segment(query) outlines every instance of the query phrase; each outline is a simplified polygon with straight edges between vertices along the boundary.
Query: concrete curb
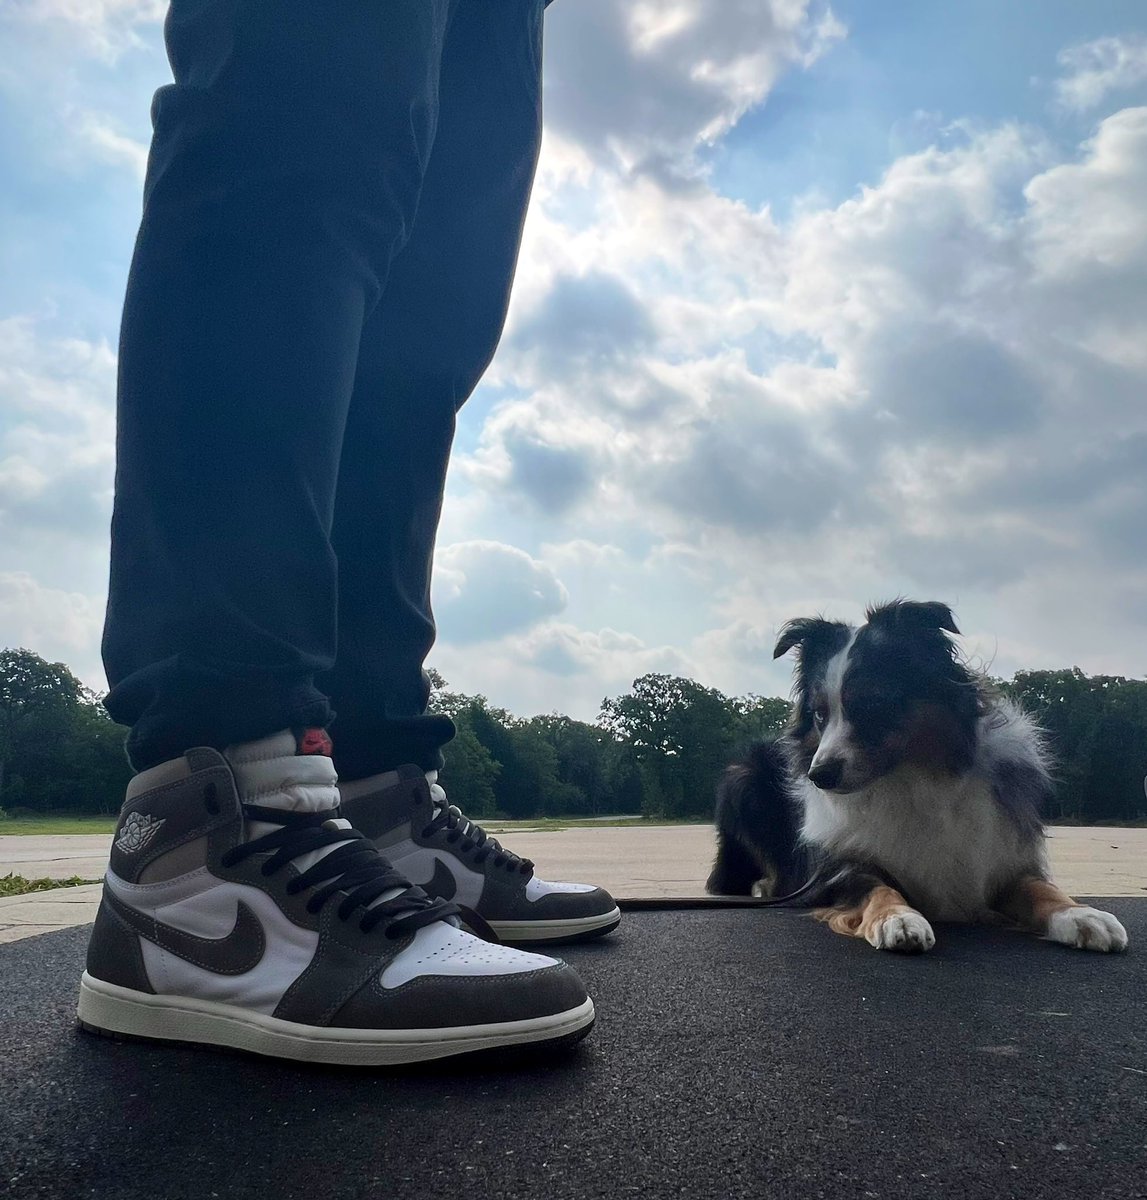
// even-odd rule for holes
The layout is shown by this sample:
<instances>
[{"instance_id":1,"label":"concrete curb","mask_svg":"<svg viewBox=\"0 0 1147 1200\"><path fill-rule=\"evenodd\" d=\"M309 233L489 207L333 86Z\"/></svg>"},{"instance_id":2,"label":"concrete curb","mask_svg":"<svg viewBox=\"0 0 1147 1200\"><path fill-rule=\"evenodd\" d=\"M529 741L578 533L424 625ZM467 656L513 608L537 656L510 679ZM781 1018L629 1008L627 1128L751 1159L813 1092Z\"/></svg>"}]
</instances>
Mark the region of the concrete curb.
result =
<instances>
[{"instance_id":1,"label":"concrete curb","mask_svg":"<svg viewBox=\"0 0 1147 1200\"><path fill-rule=\"evenodd\" d=\"M90 924L94 919L102 888L100 884L55 889L0 899L0 944L80 925Z\"/></svg>"}]
</instances>

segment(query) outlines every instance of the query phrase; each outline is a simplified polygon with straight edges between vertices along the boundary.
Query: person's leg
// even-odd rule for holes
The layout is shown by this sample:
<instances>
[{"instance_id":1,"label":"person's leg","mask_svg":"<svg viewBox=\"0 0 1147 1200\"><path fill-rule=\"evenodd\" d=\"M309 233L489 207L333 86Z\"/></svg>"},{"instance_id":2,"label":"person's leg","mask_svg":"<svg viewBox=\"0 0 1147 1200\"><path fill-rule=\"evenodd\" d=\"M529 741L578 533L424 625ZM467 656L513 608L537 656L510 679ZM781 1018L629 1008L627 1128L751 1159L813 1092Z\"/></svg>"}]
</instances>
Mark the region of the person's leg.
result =
<instances>
[{"instance_id":1,"label":"person's leg","mask_svg":"<svg viewBox=\"0 0 1147 1200\"><path fill-rule=\"evenodd\" d=\"M429 600L432 558L456 411L472 392L493 355L504 323L540 138L541 0L460 0L443 59L439 128L412 237L394 265L385 295L364 332L339 481L333 539L340 562L340 629L337 667L322 680L339 714L332 728L343 814L425 891L476 910L506 940L549 942L599 936L618 926L621 914L609 893L590 885L549 883L534 876L533 864L510 852L450 805L435 776L452 724L426 712L429 687L422 666L436 633Z\"/></svg>"},{"instance_id":2,"label":"person's leg","mask_svg":"<svg viewBox=\"0 0 1147 1200\"><path fill-rule=\"evenodd\" d=\"M431 564L457 410L473 390L492 357L504 323L541 134L540 76L543 3L539 0L460 0L443 58L439 127L412 236L393 266L386 290L364 329L338 484L333 539L339 563L339 648L336 668L320 680L338 715L332 730L340 778L355 779L409 762L431 769L440 765L439 747L453 735L448 718L425 714L430 687L422 666L436 634L430 603Z\"/></svg>"},{"instance_id":3,"label":"person's leg","mask_svg":"<svg viewBox=\"0 0 1147 1200\"><path fill-rule=\"evenodd\" d=\"M113 716L133 724L131 748L137 768L118 821L78 1001L80 1024L101 1033L219 1044L292 1059L361 1065L406 1062L507 1045L568 1044L590 1031L594 1009L575 973L557 960L489 945L460 928L461 911L416 889L340 816L335 769L324 732L283 727L324 720L327 702L310 677L334 657L335 563L328 539L336 470L364 315L384 288L390 258L408 234L433 134L441 44L454 0L281 0L175 0L167 27L176 84L159 95L144 221L126 305L112 591L106 644Z\"/></svg>"},{"instance_id":4,"label":"person's leg","mask_svg":"<svg viewBox=\"0 0 1147 1200\"><path fill-rule=\"evenodd\" d=\"M143 217L127 290L121 338L116 489L109 603L104 646L111 716L132 728L128 750L137 768L147 768L196 744L219 747L293 725L325 725L331 710L312 678L335 660L336 560L329 541L338 464L363 323L385 286L391 259L409 235L435 131L441 50L455 0L388 0L388 4L266 4L258 0L173 0L165 29L175 82L157 93Z\"/></svg>"}]
</instances>

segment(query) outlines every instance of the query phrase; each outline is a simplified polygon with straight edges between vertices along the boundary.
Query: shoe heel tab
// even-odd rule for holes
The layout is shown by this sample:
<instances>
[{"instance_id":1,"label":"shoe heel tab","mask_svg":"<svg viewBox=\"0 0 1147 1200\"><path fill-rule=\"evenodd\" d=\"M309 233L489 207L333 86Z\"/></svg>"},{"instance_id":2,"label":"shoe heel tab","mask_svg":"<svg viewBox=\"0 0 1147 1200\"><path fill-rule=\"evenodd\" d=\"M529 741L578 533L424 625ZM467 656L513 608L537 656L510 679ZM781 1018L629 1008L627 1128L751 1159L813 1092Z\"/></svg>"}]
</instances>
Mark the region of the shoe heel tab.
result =
<instances>
[{"instance_id":1,"label":"shoe heel tab","mask_svg":"<svg viewBox=\"0 0 1147 1200\"><path fill-rule=\"evenodd\" d=\"M410 765L403 765L396 770L399 777L395 786L401 788L403 792L412 798L416 797L424 802L429 803L431 799L431 785L424 770L416 766Z\"/></svg>"},{"instance_id":2,"label":"shoe heel tab","mask_svg":"<svg viewBox=\"0 0 1147 1200\"><path fill-rule=\"evenodd\" d=\"M218 752L208 747L197 747L189 750L183 755L139 772L129 781L121 814L137 799L143 795L177 783L200 771L222 766L230 769L226 759Z\"/></svg>"},{"instance_id":3,"label":"shoe heel tab","mask_svg":"<svg viewBox=\"0 0 1147 1200\"><path fill-rule=\"evenodd\" d=\"M223 754L216 750L208 747L197 747L187 750L184 757L193 773L222 766L230 772L230 764Z\"/></svg>"},{"instance_id":4,"label":"shoe heel tab","mask_svg":"<svg viewBox=\"0 0 1147 1200\"><path fill-rule=\"evenodd\" d=\"M236 837L242 827L242 814L230 766L215 752L208 749L198 761L201 769L164 772L158 767L142 774L153 786L130 791L122 809L112 843L110 859L111 871L128 882L138 882L145 869L158 858L187 843L233 826ZM184 760L175 760L182 767Z\"/></svg>"}]
</instances>

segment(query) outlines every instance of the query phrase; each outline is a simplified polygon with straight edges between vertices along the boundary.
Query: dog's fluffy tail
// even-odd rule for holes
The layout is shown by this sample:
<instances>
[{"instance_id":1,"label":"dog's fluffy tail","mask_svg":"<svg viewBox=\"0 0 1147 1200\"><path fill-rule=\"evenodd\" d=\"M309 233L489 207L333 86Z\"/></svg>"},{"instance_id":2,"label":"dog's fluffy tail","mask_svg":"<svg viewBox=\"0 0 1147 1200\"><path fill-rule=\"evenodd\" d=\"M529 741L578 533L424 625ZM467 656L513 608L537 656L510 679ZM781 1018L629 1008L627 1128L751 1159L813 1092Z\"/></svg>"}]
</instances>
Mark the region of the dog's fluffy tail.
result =
<instances>
[{"instance_id":1,"label":"dog's fluffy tail","mask_svg":"<svg viewBox=\"0 0 1147 1200\"><path fill-rule=\"evenodd\" d=\"M810 878L811 857L799 840L800 820L799 804L793 793L788 756L781 739L754 744L742 758L727 767L717 786L715 820L718 847L715 863L705 887L709 893L719 895L752 895L757 884L757 894L772 897L786 896L801 886Z\"/></svg>"}]
</instances>

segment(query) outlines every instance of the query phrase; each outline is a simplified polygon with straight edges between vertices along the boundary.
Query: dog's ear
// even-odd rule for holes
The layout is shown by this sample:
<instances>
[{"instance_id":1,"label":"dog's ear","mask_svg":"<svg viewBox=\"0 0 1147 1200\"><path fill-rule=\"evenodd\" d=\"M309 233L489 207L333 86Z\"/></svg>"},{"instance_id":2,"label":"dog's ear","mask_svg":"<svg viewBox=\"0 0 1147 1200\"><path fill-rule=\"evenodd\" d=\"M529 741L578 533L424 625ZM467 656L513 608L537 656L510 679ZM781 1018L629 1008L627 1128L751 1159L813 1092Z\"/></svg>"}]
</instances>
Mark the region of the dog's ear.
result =
<instances>
[{"instance_id":1,"label":"dog's ear","mask_svg":"<svg viewBox=\"0 0 1147 1200\"><path fill-rule=\"evenodd\" d=\"M843 624L818 617L792 619L781 630L773 654L774 659L781 657L794 647L799 647L802 659L808 648L817 645L838 642L847 629Z\"/></svg>"},{"instance_id":2,"label":"dog's ear","mask_svg":"<svg viewBox=\"0 0 1147 1200\"><path fill-rule=\"evenodd\" d=\"M942 602L920 602L899 599L882 605L868 607L866 617L869 623L905 629L930 630L942 630L956 635L960 633L950 607Z\"/></svg>"}]
</instances>

